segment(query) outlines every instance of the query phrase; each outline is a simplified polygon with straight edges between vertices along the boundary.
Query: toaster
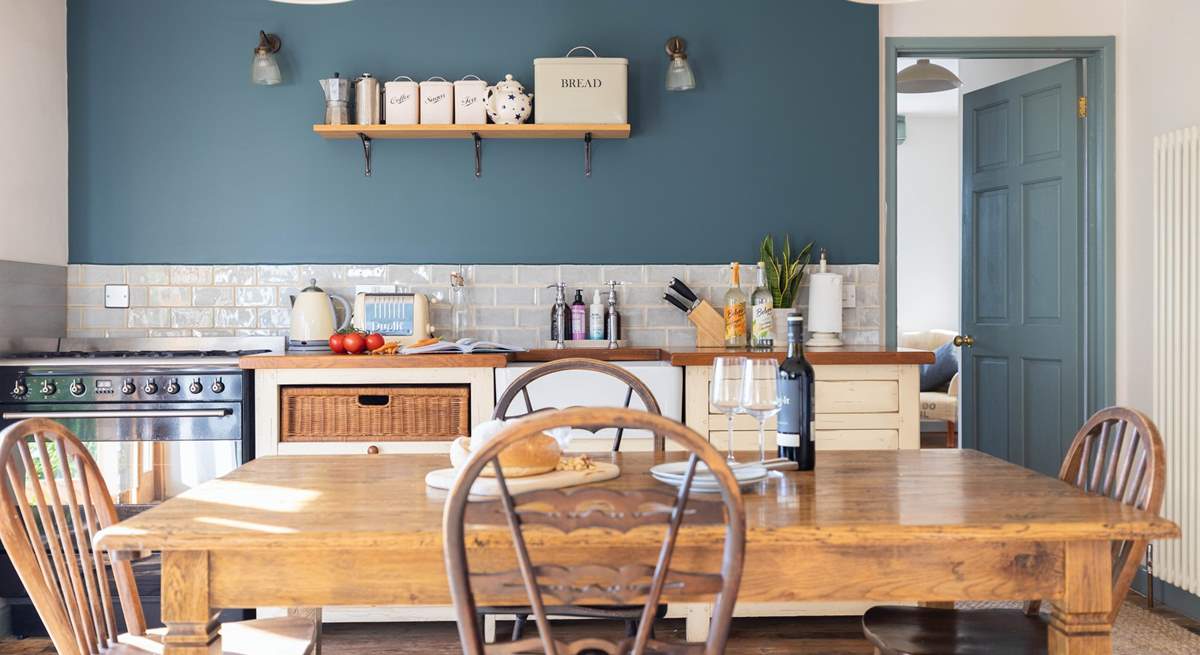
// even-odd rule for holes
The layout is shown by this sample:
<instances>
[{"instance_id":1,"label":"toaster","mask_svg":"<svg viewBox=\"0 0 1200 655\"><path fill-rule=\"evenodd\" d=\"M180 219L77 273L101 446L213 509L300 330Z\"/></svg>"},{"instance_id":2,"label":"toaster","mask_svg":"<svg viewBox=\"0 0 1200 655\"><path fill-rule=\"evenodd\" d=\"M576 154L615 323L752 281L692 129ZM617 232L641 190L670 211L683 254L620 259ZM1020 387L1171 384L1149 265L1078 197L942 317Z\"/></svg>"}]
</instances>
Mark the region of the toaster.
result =
<instances>
[{"instance_id":1,"label":"toaster","mask_svg":"<svg viewBox=\"0 0 1200 655\"><path fill-rule=\"evenodd\" d=\"M383 335L386 342L397 342L406 345L430 338L434 331L430 318L430 306L427 296L419 293L384 293L368 292L357 294L355 299L352 324L356 329L368 332L375 332Z\"/></svg>"}]
</instances>

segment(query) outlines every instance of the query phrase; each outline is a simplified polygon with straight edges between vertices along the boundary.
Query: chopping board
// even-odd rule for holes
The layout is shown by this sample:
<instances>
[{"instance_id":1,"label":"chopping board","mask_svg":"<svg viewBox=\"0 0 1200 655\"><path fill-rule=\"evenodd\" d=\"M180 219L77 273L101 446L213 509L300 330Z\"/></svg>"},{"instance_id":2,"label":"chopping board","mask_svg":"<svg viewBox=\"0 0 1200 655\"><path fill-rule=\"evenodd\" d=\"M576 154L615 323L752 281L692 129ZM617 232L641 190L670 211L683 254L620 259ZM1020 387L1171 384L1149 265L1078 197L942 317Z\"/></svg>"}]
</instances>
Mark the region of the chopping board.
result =
<instances>
[{"instance_id":1,"label":"chopping board","mask_svg":"<svg viewBox=\"0 0 1200 655\"><path fill-rule=\"evenodd\" d=\"M615 464L604 462L594 462L596 468L585 471L555 471L533 476L506 479L509 491L512 495L539 490L563 488L613 479L620 475L620 468ZM432 470L425 476L425 484L431 488L449 490L454 484L457 478L457 470L452 468ZM499 483L493 478L480 477L473 483L470 494L474 498L499 498Z\"/></svg>"}]
</instances>

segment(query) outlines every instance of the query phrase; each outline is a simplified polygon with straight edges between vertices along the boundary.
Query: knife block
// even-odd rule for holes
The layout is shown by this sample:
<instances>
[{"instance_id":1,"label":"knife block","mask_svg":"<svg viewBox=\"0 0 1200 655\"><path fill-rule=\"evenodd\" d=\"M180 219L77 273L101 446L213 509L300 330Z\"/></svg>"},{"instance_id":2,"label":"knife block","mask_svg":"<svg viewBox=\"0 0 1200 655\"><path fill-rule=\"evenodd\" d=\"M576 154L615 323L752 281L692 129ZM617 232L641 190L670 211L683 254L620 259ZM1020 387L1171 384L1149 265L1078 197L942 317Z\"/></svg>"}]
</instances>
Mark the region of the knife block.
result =
<instances>
[{"instance_id":1,"label":"knife block","mask_svg":"<svg viewBox=\"0 0 1200 655\"><path fill-rule=\"evenodd\" d=\"M724 340L725 324L723 316L709 303L705 300L700 300L688 315L688 319L696 328L696 339L698 347L724 347Z\"/></svg>"}]
</instances>

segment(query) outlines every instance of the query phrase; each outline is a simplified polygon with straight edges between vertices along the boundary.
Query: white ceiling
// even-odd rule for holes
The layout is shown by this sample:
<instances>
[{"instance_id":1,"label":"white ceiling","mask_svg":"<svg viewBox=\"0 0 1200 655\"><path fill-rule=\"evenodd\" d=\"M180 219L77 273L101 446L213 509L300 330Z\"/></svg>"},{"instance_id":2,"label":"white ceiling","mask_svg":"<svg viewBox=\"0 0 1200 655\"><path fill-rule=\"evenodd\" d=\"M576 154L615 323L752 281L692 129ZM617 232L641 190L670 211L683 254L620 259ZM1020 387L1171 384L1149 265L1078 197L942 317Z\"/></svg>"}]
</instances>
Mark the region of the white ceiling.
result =
<instances>
[{"instance_id":1,"label":"white ceiling","mask_svg":"<svg viewBox=\"0 0 1200 655\"><path fill-rule=\"evenodd\" d=\"M921 94L897 94L897 113L901 115L958 116L961 95L1066 61L1062 59L931 59L932 63L943 66L956 74L964 83L961 88L942 92ZM896 70L901 70L916 63L916 58L900 58Z\"/></svg>"}]
</instances>

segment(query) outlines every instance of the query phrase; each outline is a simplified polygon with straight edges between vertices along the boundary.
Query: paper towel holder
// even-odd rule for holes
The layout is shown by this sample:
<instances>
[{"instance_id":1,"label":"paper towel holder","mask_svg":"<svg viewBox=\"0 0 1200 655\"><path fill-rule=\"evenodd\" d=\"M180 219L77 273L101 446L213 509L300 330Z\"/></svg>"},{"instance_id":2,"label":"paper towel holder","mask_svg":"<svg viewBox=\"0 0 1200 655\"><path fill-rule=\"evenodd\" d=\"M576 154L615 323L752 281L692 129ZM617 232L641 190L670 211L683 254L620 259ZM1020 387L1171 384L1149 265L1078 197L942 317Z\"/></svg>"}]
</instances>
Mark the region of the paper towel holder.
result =
<instances>
[{"instance_id":1,"label":"paper towel holder","mask_svg":"<svg viewBox=\"0 0 1200 655\"><path fill-rule=\"evenodd\" d=\"M819 271L810 275L808 311L809 327L811 336L806 345L810 347L839 347L843 345L840 335L842 328L842 275L827 271L827 252L824 248L820 250Z\"/></svg>"}]
</instances>

